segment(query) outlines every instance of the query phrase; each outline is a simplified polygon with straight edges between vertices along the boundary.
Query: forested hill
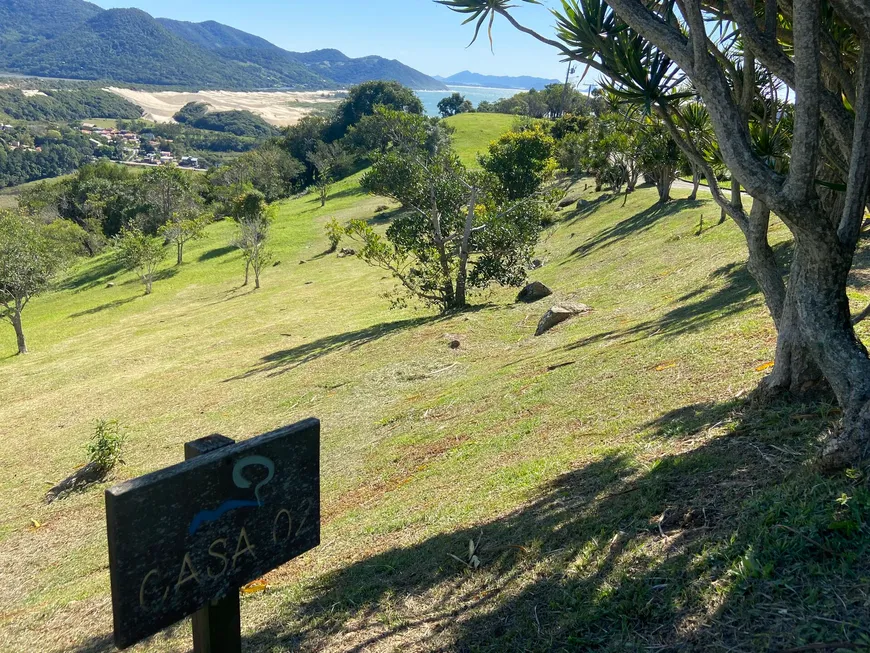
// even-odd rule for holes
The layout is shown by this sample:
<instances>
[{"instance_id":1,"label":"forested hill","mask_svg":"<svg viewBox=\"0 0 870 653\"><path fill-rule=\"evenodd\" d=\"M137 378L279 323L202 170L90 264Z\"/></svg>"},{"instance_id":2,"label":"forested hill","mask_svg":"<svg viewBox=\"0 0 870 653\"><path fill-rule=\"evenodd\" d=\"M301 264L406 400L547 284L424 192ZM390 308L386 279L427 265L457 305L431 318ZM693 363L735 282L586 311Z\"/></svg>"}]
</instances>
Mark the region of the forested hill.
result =
<instances>
[{"instance_id":1,"label":"forested hill","mask_svg":"<svg viewBox=\"0 0 870 653\"><path fill-rule=\"evenodd\" d=\"M0 0L0 70L30 75L78 79L111 80L130 83L242 90L268 88L324 89L342 87L374 79L394 80L417 89L445 89L442 83L399 62L374 56L352 59L335 50L325 50L308 53L288 52L261 38L215 22L193 23L154 18L142 11L133 9L103 9L81 0Z\"/></svg>"}]
</instances>

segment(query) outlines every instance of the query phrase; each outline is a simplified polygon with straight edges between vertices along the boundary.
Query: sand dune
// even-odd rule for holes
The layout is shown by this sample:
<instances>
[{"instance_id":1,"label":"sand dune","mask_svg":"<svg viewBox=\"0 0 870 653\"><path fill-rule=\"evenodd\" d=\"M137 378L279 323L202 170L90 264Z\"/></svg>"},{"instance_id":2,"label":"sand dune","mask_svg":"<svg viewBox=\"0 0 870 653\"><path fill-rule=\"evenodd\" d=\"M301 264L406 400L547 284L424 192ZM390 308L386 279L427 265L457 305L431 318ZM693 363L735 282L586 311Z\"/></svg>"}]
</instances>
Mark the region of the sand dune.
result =
<instances>
[{"instance_id":1,"label":"sand dune","mask_svg":"<svg viewBox=\"0 0 870 653\"><path fill-rule=\"evenodd\" d=\"M218 91L182 92L167 91L153 92L111 87L106 90L121 96L142 108L147 119L157 122L171 122L174 114L186 104L190 102L205 102L216 111L239 110L248 110L263 117L267 122L277 126L285 126L295 124L303 117L315 111L318 105L325 107L340 100L344 93L337 91L286 92L240 92Z\"/></svg>"}]
</instances>

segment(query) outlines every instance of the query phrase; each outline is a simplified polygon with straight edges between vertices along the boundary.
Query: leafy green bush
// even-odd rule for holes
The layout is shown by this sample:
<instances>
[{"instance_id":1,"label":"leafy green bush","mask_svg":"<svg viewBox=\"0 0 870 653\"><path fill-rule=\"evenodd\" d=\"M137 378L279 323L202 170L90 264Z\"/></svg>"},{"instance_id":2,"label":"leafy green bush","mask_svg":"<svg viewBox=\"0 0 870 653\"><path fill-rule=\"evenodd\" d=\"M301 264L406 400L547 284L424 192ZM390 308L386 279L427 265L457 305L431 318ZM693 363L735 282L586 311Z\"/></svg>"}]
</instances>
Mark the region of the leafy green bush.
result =
<instances>
[{"instance_id":1,"label":"leafy green bush","mask_svg":"<svg viewBox=\"0 0 870 653\"><path fill-rule=\"evenodd\" d=\"M328 252L332 253L336 251L341 240L345 234L345 230L335 218L331 218L325 226L325 230L330 246Z\"/></svg>"},{"instance_id":2,"label":"leafy green bush","mask_svg":"<svg viewBox=\"0 0 870 653\"><path fill-rule=\"evenodd\" d=\"M88 461L98 466L103 473L108 473L119 463L123 463L122 456L123 447L126 439L126 435L117 420L105 420L101 419L96 422L94 434L87 446Z\"/></svg>"}]
</instances>

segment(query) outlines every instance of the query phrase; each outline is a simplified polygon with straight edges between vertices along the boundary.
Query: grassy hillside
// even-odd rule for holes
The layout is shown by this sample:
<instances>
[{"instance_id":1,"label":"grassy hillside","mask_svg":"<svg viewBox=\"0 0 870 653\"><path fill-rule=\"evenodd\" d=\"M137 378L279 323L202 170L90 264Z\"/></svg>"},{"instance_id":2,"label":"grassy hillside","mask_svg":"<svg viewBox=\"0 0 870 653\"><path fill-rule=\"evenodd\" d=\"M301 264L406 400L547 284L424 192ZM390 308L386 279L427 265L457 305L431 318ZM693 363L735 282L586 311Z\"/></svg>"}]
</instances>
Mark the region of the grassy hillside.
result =
<instances>
[{"instance_id":1,"label":"grassy hillside","mask_svg":"<svg viewBox=\"0 0 870 653\"><path fill-rule=\"evenodd\" d=\"M484 152L490 142L510 129L517 117L505 114L467 113L450 117L445 121L455 129L454 140L457 152L467 165L476 165L476 156L478 152Z\"/></svg>"},{"instance_id":2,"label":"grassy hillside","mask_svg":"<svg viewBox=\"0 0 870 653\"><path fill-rule=\"evenodd\" d=\"M390 310L382 294L393 281L357 260L326 255L325 221L360 217L384 224L374 211L384 200L364 195L355 177L337 184L325 209L312 195L282 203L272 239L278 265L266 270L260 292L240 287L244 266L230 246L231 223L218 223L188 251L186 265L166 268L148 298L136 281L103 256L72 271L60 291L34 301L26 316L33 354L15 358L11 329L0 330L0 467L0 650L110 651L111 619L101 485L46 507L40 500L49 485L81 464L95 418L117 418L129 428L128 450L117 478L129 478L180 461L184 442L214 432L242 439L314 414L322 420L323 545L268 576L269 591L242 599L246 651L321 650L778 650L812 642L859 641L866 636L869 496L863 478L820 478L810 466L819 434L837 415L830 405L752 407L740 398L759 381L773 352L774 330L744 266L745 250L735 225L709 226L718 213L709 203L678 200L658 208L653 189L638 190L626 203L593 193L582 180L572 192L593 202L589 209L563 211L538 247L544 266L531 275L555 289L555 298L586 302L594 311L535 338L534 325L552 301L517 306L512 289L497 289L475 298L476 309L446 318L416 310ZM473 115L452 119L466 155L485 142L481 128L497 133L511 118ZM187 651L190 626L183 624L133 651ZM465 556L470 538L480 542L481 569L470 570L448 555ZM777 247L787 247L785 228L773 227ZM856 280L855 301L867 301L865 285Z\"/></svg>"}]
</instances>

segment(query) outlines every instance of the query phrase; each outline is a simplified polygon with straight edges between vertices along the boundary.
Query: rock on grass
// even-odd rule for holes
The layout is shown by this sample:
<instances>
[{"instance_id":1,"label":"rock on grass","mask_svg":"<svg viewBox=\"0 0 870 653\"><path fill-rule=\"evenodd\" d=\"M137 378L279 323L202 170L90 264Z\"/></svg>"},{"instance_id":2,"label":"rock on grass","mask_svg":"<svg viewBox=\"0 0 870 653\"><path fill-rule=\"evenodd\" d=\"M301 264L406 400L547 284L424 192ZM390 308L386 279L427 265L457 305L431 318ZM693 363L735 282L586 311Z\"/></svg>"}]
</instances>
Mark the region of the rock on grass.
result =
<instances>
[{"instance_id":1,"label":"rock on grass","mask_svg":"<svg viewBox=\"0 0 870 653\"><path fill-rule=\"evenodd\" d=\"M516 301L520 302L531 303L552 295L552 291L545 285L538 281L533 281L524 287L517 296Z\"/></svg>"},{"instance_id":2,"label":"rock on grass","mask_svg":"<svg viewBox=\"0 0 870 653\"><path fill-rule=\"evenodd\" d=\"M535 335L539 336L546 332L555 326L577 315L585 314L591 311L591 308L583 304L571 302L563 302L553 306L551 309L546 312L539 322Z\"/></svg>"}]
</instances>

